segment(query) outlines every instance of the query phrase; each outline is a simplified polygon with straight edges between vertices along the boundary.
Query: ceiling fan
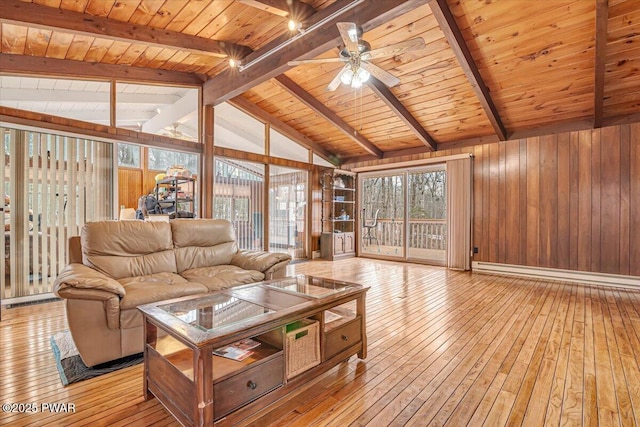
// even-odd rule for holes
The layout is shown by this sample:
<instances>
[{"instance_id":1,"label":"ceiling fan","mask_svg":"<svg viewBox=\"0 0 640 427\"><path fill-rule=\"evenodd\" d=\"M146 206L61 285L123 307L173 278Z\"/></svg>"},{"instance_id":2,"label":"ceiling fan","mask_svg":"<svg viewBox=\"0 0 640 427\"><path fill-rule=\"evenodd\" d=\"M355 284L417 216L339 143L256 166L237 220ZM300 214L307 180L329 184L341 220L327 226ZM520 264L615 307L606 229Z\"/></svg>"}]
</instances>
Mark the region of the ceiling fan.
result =
<instances>
[{"instance_id":1,"label":"ceiling fan","mask_svg":"<svg viewBox=\"0 0 640 427\"><path fill-rule=\"evenodd\" d=\"M351 22L341 22L336 24L344 44L337 58L314 59L291 61L287 64L293 66L303 64L341 62L346 64L327 87L327 91L335 91L341 83L358 89L372 75L389 87L397 85L400 81L397 77L370 62L368 60L392 56L401 53L425 48L425 41L419 37L372 50L368 42L362 39L362 28Z\"/></svg>"}]
</instances>

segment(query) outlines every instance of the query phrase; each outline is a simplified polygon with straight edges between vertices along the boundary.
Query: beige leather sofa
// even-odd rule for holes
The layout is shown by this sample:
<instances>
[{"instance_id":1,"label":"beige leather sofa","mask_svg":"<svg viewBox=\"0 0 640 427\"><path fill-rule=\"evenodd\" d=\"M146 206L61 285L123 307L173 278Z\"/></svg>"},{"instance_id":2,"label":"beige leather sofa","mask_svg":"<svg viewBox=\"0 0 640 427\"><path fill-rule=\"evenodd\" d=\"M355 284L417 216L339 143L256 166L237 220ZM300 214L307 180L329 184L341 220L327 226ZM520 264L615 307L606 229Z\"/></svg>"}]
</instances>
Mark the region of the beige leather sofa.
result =
<instances>
[{"instance_id":1,"label":"beige leather sofa","mask_svg":"<svg viewBox=\"0 0 640 427\"><path fill-rule=\"evenodd\" d=\"M286 254L238 250L232 225L227 220L213 219L177 219L170 222L110 221L88 223L82 229L80 237L71 238L69 242L69 263L57 277L54 284L54 293L65 300L69 328L84 363L91 366L141 352L144 348L142 316L137 309L138 305L190 295L211 292L235 286L283 276L291 257Z\"/></svg>"}]
</instances>

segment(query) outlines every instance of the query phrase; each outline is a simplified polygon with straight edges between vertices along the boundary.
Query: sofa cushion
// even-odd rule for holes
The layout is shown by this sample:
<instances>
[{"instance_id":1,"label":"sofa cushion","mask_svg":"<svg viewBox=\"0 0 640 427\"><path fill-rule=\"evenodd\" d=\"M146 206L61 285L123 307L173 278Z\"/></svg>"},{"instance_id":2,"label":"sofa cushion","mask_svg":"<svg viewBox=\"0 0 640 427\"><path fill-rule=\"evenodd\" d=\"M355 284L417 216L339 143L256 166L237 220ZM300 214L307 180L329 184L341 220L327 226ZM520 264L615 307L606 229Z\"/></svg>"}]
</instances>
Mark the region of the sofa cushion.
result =
<instances>
[{"instance_id":1,"label":"sofa cushion","mask_svg":"<svg viewBox=\"0 0 640 427\"><path fill-rule=\"evenodd\" d=\"M189 282L181 276L171 273L161 273L152 275L127 278L119 281L126 290L126 296L121 299L120 306L120 328L127 329L139 327L143 325L143 318L141 313L137 308L138 305L203 293L207 293L207 288L201 284Z\"/></svg>"},{"instance_id":2,"label":"sofa cushion","mask_svg":"<svg viewBox=\"0 0 640 427\"><path fill-rule=\"evenodd\" d=\"M121 299L120 304L122 310L133 308L143 304L151 303L195 294L204 293L208 291L206 287L197 283L191 283L179 275L172 273L159 273L157 274L120 279L119 281L125 289L126 295Z\"/></svg>"},{"instance_id":3,"label":"sofa cushion","mask_svg":"<svg viewBox=\"0 0 640 427\"><path fill-rule=\"evenodd\" d=\"M88 223L82 228L81 234L82 254L83 264L93 268L115 279L148 275L156 273L167 272L176 273L177 271L170 224L161 222L127 221L100 221Z\"/></svg>"},{"instance_id":4,"label":"sofa cushion","mask_svg":"<svg viewBox=\"0 0 640 427\"><path fill-rule=\"evenodd\" d=\"M238 251L234 230L232 225L229 221L221 219L176 219L170 222L175 250L176 265L178 273L193 269L219 265L230 264L233 257Z\"/></svg>"},{"instance_id":5,"label":"sofa cushion","mask_svg":"<svg viewBox=\"0 0 640 427\"><path fill-rule=\"evenodd\" d=\"M230 265L221 265L219 266L195 268L182 272L182 276L192 282L199 283L207 287L209 291L216 291L229 288L238 285L258 282L264 280L265 275L261 272L253 270L245 270L239 267Z\"/></svg>"}]
</instances>

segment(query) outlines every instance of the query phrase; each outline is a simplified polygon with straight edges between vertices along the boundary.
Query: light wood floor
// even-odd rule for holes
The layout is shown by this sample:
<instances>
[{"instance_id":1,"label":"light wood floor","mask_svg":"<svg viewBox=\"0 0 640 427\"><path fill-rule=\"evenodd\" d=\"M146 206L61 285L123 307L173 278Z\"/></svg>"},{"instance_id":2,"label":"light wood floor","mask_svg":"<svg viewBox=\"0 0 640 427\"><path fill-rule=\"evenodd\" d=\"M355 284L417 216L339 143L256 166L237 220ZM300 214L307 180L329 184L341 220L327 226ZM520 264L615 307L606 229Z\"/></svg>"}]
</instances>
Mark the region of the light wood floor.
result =
<instances>
[{"instance_id":1,"label":"light wood floor","mask_svg":"<svg viewBox=\"0 0 640 427\"><path fill-rule=\"evenodd\" d=\"M293 426L402 425L499 426L503 425L640 426L640 292L618 289L453 272L443 268L360 259L333 262L315 261L291 266L291 273L307 273L363 283L372 286L367 296L368 358L364 361L353 357L314 381L283 402L245 420L242 424ZM50 335L67 327L62 304L58 302L3 310L0 331L0 393L2 402L74 402L77 412L70 414L22 414L0 413L0 425L30 426L131 425L153 426L178 425L155 399L145 402L142 398L142 369L140 365L65 387L61 385L49 343Z\"/></svg>"}]
</instances>

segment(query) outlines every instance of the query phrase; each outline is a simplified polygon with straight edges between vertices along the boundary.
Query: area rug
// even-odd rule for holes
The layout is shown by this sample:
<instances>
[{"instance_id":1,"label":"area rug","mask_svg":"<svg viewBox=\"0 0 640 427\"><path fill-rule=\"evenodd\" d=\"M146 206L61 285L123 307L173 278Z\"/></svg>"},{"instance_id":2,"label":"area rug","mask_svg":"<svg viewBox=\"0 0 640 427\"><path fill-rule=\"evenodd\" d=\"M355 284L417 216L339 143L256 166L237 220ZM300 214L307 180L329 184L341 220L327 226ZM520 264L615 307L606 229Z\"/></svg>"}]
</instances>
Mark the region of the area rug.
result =
<instances>
[{"instance_id":1,"label":"area rug","mask_svg":"<svg viewBox=\"0 0 640 427\"><path fill-rule=\"evenodd\" d=\"M63 385L66 386L73 383L92 378L138 364L143 361L143 354L141 353L129 356L92 367L87 367L83 362L74 343L69 331L63 331L51 336L50 340L56 361L58 371Z\"/></svg>"}]
</instances>

